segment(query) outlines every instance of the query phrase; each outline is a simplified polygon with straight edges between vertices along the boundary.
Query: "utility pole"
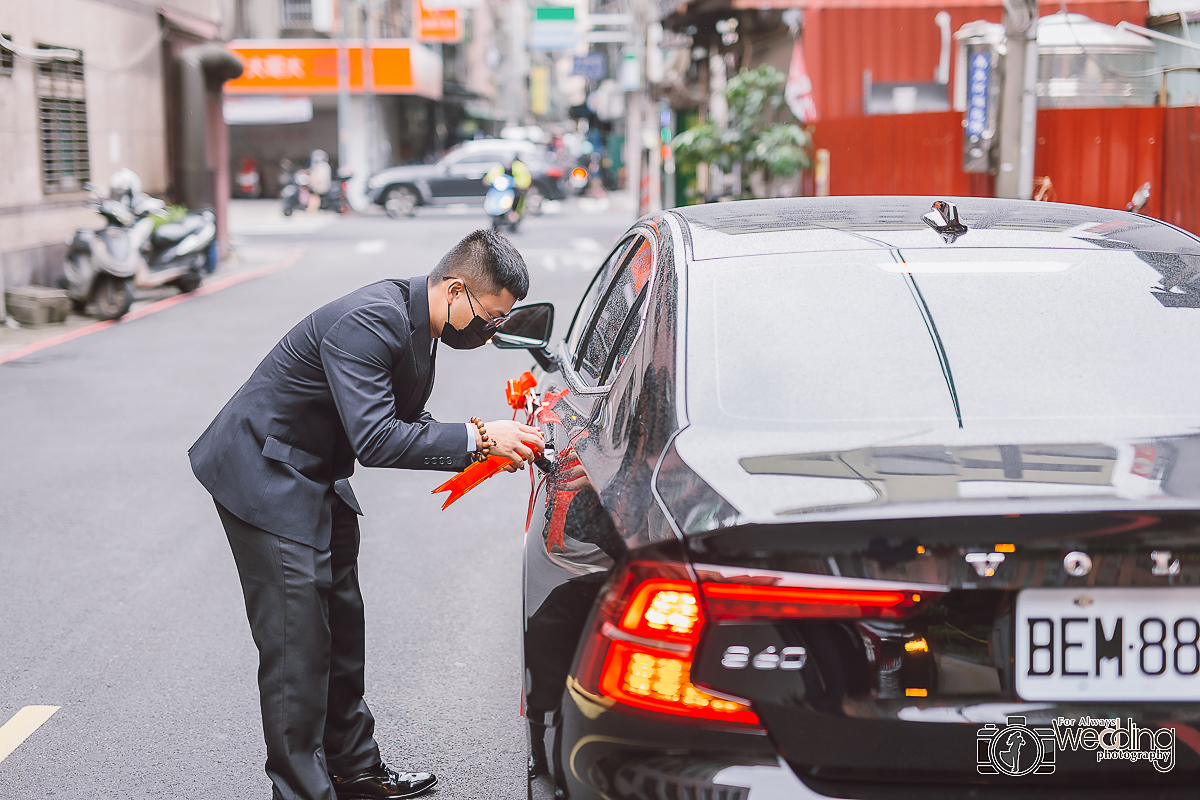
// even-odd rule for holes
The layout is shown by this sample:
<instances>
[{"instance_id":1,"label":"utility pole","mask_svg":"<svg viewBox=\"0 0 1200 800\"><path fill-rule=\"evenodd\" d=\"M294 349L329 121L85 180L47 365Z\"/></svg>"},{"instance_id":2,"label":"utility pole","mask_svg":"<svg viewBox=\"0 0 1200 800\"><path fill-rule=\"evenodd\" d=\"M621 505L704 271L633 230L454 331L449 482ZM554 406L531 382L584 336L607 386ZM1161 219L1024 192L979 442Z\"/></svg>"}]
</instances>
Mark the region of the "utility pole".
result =
<instances>
[{"instance_id":1,"label":"utility pole","mask_svg":"<svg viewBox=\"0 0 1200 800\"><path fill-rule=\"evenodd\" d=\"M1032 198L1033 165L1036 135L1038 53L1036 39L1038 12L1037 0L1004 0L1004 20L1007 50L1004 59L1004 80L1001 98L999 141L999 167L996 179L996 193L997 197L1027 199Z\"/></svg>"},{"instance_id":2,"label":"utility pole","mask_svg":"<svg viewBox=\"0 0 1200 800\"><path fill-rule=\"evenodd\" d=\"M376 113L374 89L373 56L370 40L373 21L375 3L371 0L360 0L363 7L362 61L363 83L363 100L365 108L366 138L366 157L367 177L376 170L377 160L376 137Z\"/></svg>"},{"instance_id":3,"label":"utility pole","mask_svg":"<svg viewBox=\"0 0 1200 800\"><path fill-rule=\"evenodd\" d=\"M653 201L651 197L643 197L643 181L647 184L647 195L652 195L649 177L652 160L645 151L644 132L648 117L648 92L646 66L646 33L648 22L646 15L648 3L631 3L633 18L629 28L632 36L632 54L636 64L637 87L627 86L627 112L626 165L628 181L628 189L634 193L638 217L653 210Z\"/></svg>"},{"instance_id":4,"label":"utility pole","mask_svg":"<svg viewBox=\"0 0 1200 800\"><path fill-rule=\"evenodd\" d=\"M528 72L525 68L526 48L526 25L528 13L527 6L524 0L509 0L508 4L510 11L510 48L508 91L509 123L521 125L526 108L523 100L525 96L524 89Z\"/></svg>"},{"instance_id":5,"label":"utility pole","mask_svg":"<svg viewBox=\"0 0 1200 800\"><path fill-rule=\"evenodd\" d=\"M348 0L337 0L338 33L337 52L338 95L337 104L338 156L339 169L345 167L350 161L350 80L349 57L347 42L347 28L349 17Z\"/></svg>"}]
</instances>

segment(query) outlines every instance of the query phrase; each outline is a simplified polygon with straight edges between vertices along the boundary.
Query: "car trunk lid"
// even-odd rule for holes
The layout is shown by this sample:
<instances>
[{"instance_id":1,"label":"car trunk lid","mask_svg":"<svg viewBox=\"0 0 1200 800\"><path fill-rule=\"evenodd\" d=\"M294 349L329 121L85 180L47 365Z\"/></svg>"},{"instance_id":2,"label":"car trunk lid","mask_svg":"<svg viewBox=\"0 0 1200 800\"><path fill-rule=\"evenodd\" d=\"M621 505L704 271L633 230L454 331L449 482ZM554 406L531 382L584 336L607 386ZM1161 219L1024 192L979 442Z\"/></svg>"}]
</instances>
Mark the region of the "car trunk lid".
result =
<instances>
[{"instance_id":1,"label":"car trunk lid","mask_svg":"<svg viewBox=\"0 0 1200 800\"><path fill-rule=\"evenodd\" d=\"M1197 778L1200 706L1200 516L1193 511L1134 510L838 520L799 523L738 525L690 535L687 543L701 589L705 627L694 657L693 681L706 691L749 700L783 756L801 776L823 780L969 784L1021 781L1047 784L1193 781Z\"/></svg>"}]
</instances>

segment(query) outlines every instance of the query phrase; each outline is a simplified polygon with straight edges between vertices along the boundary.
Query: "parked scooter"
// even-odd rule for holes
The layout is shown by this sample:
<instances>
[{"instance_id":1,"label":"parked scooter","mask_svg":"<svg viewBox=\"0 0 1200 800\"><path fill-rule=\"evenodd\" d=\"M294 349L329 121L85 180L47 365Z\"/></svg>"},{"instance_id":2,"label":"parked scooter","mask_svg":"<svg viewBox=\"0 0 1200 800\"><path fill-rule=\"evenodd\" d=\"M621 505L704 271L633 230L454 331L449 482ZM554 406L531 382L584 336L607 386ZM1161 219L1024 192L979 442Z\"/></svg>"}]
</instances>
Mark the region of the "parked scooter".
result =
<instances>
[{"instance_id":1,"label":"parked scooter","mask_svg":"<svg viewBox=\"0 0 1200 800\"><path fill-rule=\"evenodd\" d=\"M246 157L242 161L236 177L236 182L241 196L245 198L257 198L261 196L262 190L259 172L256 160L251 157Z\"/></svg>"},{"instance_id":2,"label":"parked scooter","mask_svg":"<svg viewBox=\"0 0 1200 800\"><path fill-rule=\"evenodd\" d=\"M137 219L132 210L120 201L91 197L83 204L100 214L105 220L105 227L99 230L78 229L69 244L62 283L76 312L83 312L89 303L94 303L97 316L104 320L118 319L127 312L133 300L133 279L141 259L139 238L148 234L153 221L144 222L145 231L134 230Z\"/></svg>"},{"instance_id":3,"label":"parked scooter","mask_svg":"<svg viewBox=\"0 0 1200 800\"><path fill-rule=\"evenodd\" d=\"M64 285L76 311L82 311L93 302L98 317L105 320L118 319L128 312L135 288L149 289L172 285L187 293L199 287L204 275L216 267L216 217L209 211L189 213L182 221L158 224L157 216L166 208L162 201L142 193L140 181L132 171L120 170L112 179L109 198L90 197L84 204L104 216L106 224L101 230L79 229L70 242L64 269Z\"/></svg>"},{"instance_id":4,"label":"parked scooter","mask_svg":"<svg viewBox=\"0 0 1200 800\"><path fill-rule=\"evenodd\" d=\"M291 216L297 209L307 209L309 195L308 186L308 176L306 170L296 170L289 174L288 180L281 189L280 194L283 216Z\"/></svg>"},{"instance_id":5,"label":"parked scooter","mask_svg":"<svg viewBox=\"0 0 1200 800\"><path fill-rule=\"evenodd\" d=\"M492 217L492 231L500 231L506 226L515 233L522 217L515 207L516 197L515 179L509 174L502 174L492 178L484 202L484 209L487 214Z\"/></svg>"},{"instance_id":6,"label":"parked scooter","mask_svg":"<svg viewBox=\"0 0 1200 800\"><path fill-rule=\"evenodd\" d=\"M291 174L290 180L282 187L280 194L283 216L290 216L297 211L303 211L308 208L310 195L308 174L306 170L298 170ZM349 173L342 171L332 183L329 190L321 198L319 210L347 214L351 208L347 196L347 187L349 180Z\"/></svg>"},{"instance_id":7,"label":"parked scooter","mask_svg":"<svg viewBox=\"0 0 1200 800\"><path fill-rule=\"evenodd\" d=\"M142 248L146 273L137 275L136 285L141 288L173 284L183 293L194 291L200 286L204 275L213 273L218 265L215 215L209 210L188 214L179 221L162 223L153 229L148 240Z\"/></svg>"}]
</instances>

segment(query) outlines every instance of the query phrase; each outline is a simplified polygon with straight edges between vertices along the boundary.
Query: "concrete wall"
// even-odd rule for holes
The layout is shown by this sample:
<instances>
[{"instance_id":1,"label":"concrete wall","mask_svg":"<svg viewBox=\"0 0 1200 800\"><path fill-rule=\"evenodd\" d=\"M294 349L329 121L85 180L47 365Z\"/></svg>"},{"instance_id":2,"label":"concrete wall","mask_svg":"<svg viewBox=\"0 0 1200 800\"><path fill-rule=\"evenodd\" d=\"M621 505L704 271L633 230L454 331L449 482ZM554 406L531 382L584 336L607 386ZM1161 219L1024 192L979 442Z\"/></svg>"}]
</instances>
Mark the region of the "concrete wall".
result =
<instances>
[{"instance_id":1,"label":"concrete wall","mask_svg":"<svg viewBox=\"0 0 1200 800\"><path fill-rule=\"evenodd\" d=\"M38 43L83 50L91 183L105 188L113 171L126 166L138 173L147 192L161 194L168 186L161 31L157 10L161 6L228 28L233 0L164 0L112 3L93 0L0 0L0 30L18 45L32 48ZM13 76L0 76L0 242L0 266L8 289L33 282L51 284L60 272L64 244L78 226L98 227L99 217L81 206L86 192L44 193L41 174L40 128L35 80L36 64L17 57Z\"/></svg>"}]
</instances>

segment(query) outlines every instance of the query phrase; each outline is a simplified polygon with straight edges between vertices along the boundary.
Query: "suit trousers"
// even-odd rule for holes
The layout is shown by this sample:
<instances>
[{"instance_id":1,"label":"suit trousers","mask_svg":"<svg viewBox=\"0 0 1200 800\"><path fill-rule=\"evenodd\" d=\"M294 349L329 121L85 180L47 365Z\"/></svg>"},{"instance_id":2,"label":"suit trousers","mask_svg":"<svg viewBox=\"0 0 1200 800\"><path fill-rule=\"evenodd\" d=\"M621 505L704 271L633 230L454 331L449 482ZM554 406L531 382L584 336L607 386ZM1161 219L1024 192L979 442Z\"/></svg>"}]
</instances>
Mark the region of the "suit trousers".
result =
<instances>
[{"instance_id":1,"label":"suit trousers","mask_svg":"<svg viewBox=\"0 0 1200 800\"><path fill-rule=\"evenodd\" d=\"M357 514L339 498L333 498L332 534L328 550L320 551L257 528L216 504L236 562L252 634L260 656L258 676L263 727L267 750L266 771L272 782L274 800L336 800L330 775L348 775L365 770L381 762L374 736L374 719L363 698L365 650L364 609L358 579L359 528Z\"/></svg>"}]
</instances>

